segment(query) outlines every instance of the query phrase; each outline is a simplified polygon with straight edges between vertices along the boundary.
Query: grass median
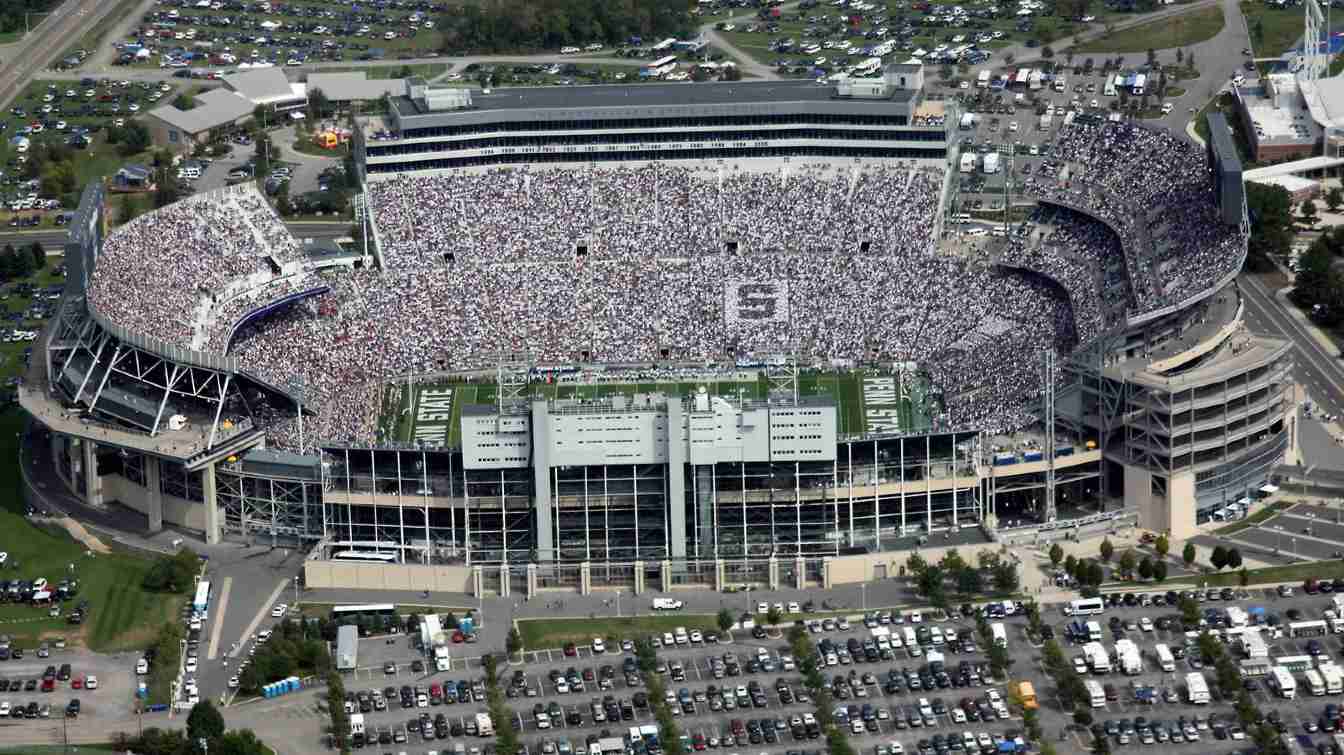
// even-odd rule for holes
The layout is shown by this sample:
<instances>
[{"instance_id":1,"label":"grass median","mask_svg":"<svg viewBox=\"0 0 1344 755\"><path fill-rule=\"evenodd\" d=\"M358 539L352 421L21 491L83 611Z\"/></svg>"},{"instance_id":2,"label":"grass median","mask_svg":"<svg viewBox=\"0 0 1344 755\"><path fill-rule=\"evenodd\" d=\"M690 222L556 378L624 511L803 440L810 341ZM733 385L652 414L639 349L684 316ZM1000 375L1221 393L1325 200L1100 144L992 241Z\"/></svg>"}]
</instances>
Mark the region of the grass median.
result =
<instances>
[{"instance_id":1,"label":"grass median","mask_svg":"<svg viewBox=\"0 0 1344 755\"><path fill-rule=\"evenodd\" d=\"M534 619L519 619L517 623L525 648L531 650L559 648L570 642L580 645L590 644L594 637L624 639L633 639L637 637L674 631L679 626L688 630L719 631L716 614L670 614L666 615L610 618Z\"/></svg>"},{"instance_id":2,"label":"grass median","mask_svg":"<svg viewBox=\"0 0 1344 755\"><path fill-rule=\"evenodd\" d=\"M1159 50L1185 47L1212 39L1222 30L1225 24L1225 18L1221 7L1213 6L1136 25L1080 44L1075 51L1079 53L1133 53L1144 52L1150 49Z\"/></svg>"},{"instance_id":3,"label":"grass median","mask_svg":"<svg viewBox=\"0 0 1344 755\"><path fill-rule=\"evenodd\" d=\"M1250 585L1301 582L1311 578L1322 579L1344 578L1344 560L1311 562L1247 570ZM1240 585L1240 571L1229 570L1221 573L1203 574L1168 580L1167 584L1201 584L1211 587L1236 587Z\"/></svg>"}]
</instances>

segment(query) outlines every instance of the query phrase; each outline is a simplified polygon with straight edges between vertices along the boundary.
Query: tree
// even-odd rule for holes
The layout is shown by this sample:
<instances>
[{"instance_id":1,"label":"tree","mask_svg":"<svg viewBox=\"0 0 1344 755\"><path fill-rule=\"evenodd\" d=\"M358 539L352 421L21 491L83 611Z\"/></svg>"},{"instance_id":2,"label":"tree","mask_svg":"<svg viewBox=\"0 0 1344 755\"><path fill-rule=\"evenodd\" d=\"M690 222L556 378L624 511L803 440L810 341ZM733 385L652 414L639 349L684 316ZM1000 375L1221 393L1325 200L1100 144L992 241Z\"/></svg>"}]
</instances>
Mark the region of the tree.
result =
<instances>
[{"instance_id":1,"label":"tree","mask_svg":"<svg viewBox=\"0 0 1344 755\"><path fill-rule=\"evenodd\" d=\"M767 622L772 626L778 626L782 618L780 610L777 605L772 605L767 613L766 618Z\"/></svg>"},{"instance_id":2,"label":"tree","mask_svg":"<svg viewBox=\"0 0 1344 755\"><path fill-rule=\"evenodd\" d=\"M1088 567L1088 583L1095 587L1101 586L1105 579L1105 572L1101 562L1091 561Z\"/></svg>"},{"instance_id":3,"label":"tree","mask_svg":"<svg viewBox=\"0 0 1344 755\"><path fill-rule=\"evenodd\" d=\"M1110 561L1114 553L1114 546L1108 538L1104 538L1099 548L1100 555L1103 561L1108 562Z\"/></svg>"},{"instance_id":4,"label":"tree","mask_svg":"<svg viewBox=\"0 0 1344 755\"><path fill-rule=\"evenodd\" d=\"M1233 547L1228 549L1227 554L1227 565L1229 568L1236 569L1241 567L1242 563L1242 556L1238 548Z\"/></svg>"},{"instance_id":5,"label":"tree","mask_svg":"<svg viewBox=\"0 0 1344 755\"><path fill-rule=\"evenodd\" d=\"M1182 597L1178 604L1181 613L1182 621L1187 630L1193 630L1199 626L1200 618L1200 612L1198 604L1193 598L1187 597Z\"/></svg>"},{"instance_id":6,"label":"tree","mask_svg":"<svg viewBox=\"0 0 1344 755\"><path fill-rule=\"evenodd\" d=\"M1293 240L1291 196L1284 187L1252 182L1247 182L1246 189L1248 213L1252 221L1251 233L1249 243L1247 268L1253 271L1265 271L1273 268L1269 257L1287 255Z\"/></svg>"},{"instance_id":7,"label":"tree","mask_svg":"<svg viewBox=\"0 0 1344 755\"><path fill-rule=\"evenodd\" d=\"M519 653L523 648L523 642L520 634L516 626L510 628L509 632L506 638L506 650L511 655Z\"/></svg>"},{"instance_id":8,"label":"tree","mask_svg":"<svg viewBox=\"0 0 1344 755\"><path fill-rule=\"evenodd\" d=\"M1210 557L1210 562L1216 570L1221 570L1227 565L1228 561L1227 551L1222 545L1215 546Z\"/></svg>"},{"instance_id":9,"label":"tree","mask_svg":"<svg viewBox=\"0 0 1344 755\"><path fill-rule=\"evenodd\" d=\"M1016 563L1008 560L1003 560L993 568L995 588L1001 592L1011 592L1017 590L1020 584Z\"/></svg>"},{"instance_id":10,"label":"tree","mask_svg":"<svg viewBox=\"0 0 1344 755\"><path fill-rule=\"evenodd\" d=\"M1127 549L1121 556L1118 565L1121 576L1128 577L1132 575L1136 566L1136 557L1133 551Z\"/></svg>"},{"instance_id":11,"label":"tree","mask_svg":"<svg viewBox=\"0 0 1344 755\"><path fill-rule=\"evenodd\" d=\"M1066 574L1075 579L1079 579L1077 572L1079 562L1075 556L1070 554L1064 559L1064 567Z\"/></svg>"},{"instance_id":12,"label":"tree","mask_svg":"<svg viewBox=\"0 0 1344 755\"><path fill-rule=\"evenodd\" d=\"M1153 574L1153 561L1149 556L1144 556L1139 563L1137 568L1139 577L1144 580L1148 580L1152 578Z\"/></svg>"},{"instance_id":13,"label":"tree","mask_svg":"<svg viewBox=\"0 0 1344 755\"><path fill-rule=\"evenodd\" d=\"M1074 713L1073 720L1075 724L1082 728L1086 728L1091 726L1094 720L1091 711L1086 708L1079 707Z\"/></svg>"},{"instance_id":14,"label":"tree","mask_svg":"<svg viewBox=\"0 0 1344 755\"><path fill-rule=\"evenodd\" d=\"M1049 556L1052 566L1058 568L1064 557L1064 552L1061 546L1057 543L1053 543L1049 551Z\"/></svg>"},{"instance_id":15,"label":"tree","mask_svg":"<svg viewBox=\"0 0 1344 755\"><path fill-rule=\"evenodd\" d=\"M1195 561L1197 552L1193 543L1187 542L1182 553L1182 559L1187 567L1191 566Z\"/></svg>"},{"instance_id":16,"label":"tree","mask_svg":"<svg viewBox=\"0 0 1344 755\"><path fill-rule=\"evenodd\" d=\"M173 106L179 110L186 111L194 109L197 105L196 100L189 93L183 92L176 97L173 102Z\"/></svg>"},{"instance_id":17,"label":"tree","mask_svg":"<svg viewBox=\"0 0 1344 755\"><path fill-rule=\"evenodd\" d=\"M907 574L916 578L923 574L928 567L926 561L917 553L912 553L906 563Z\"/></svg>"},{"instance_id":18,"label":"tree","mask_svg":"<svg viewBox=\"0 0 1344 755\"><path fill-rule=\"evenodd\" d=\"M223 735L226 727L223 717L207 697L194 705L189 714L187 721L187 736L193 741L201 739L212 740Z\"/></svg>"},{"instance_id":19,"label":"tree","mask_svg":"<svg viewBox=\"0 0 1344 755\"><path fill-rule=\"evenodd\" d=\"M956 549L952 548L947 550L943 558L940 560L939 565L943 571L950 574L955 574L968 566Z\"/></svg>"},{"instance_id":20,"label":"tree","mask_svg":"<svg viewBox=\"0 0 1344 755\"><path fill-rule=\"evenodd\" d=\"M1158 556L1162 558L1166 557L1170 548L1170 542L1166 534L1158 536L1154 542L1154 549Z\"/></svg>"},{"instance_id":21,"label":"tree","mask_svg":"<svg viewBox=\"0 0 1344 755\"><path fill-rule=\"evenodd\" d=\"M717 619L717 624L722 632L728 632L734 624L734 619L729 609L723 608L718 612Z\"/></svg>"},{"instance_id":22,"label":"tree","mask_svg":"<svg viewBox=\"0 0 1344 755\"><path fill-rule=\"evenodd\" d=\"M1151 66L1155 65L1157 60L1157 54L1154 48L1147 48L1147 56L1148 64Z\"/></svg>"},{"instance_id":23,"label":"tree","mask_svg":"<svg viewBox=\"0 0 1344 755\"><path fill-rule=\"evenodd\" d=\"M318 120L326 118L335 113L334 109L330 101L325 94L320 88L309 89L308 96L308 106L312 117Z\"/></svg>"},{"instance_id":24,"label":"tree","mask_svg":"<svg viewBox=\"0 0 1344 755\"><path fill-rule=\"evenodd\" d=\"M1046 59L1050 59L1054 57L1055 53L1052 47L1048 44L1041 47L1041 56Z\"/></svg>"},{"instance_id":25,"label":"tree","mask_svg":"<svg viewBox=\"0 0 1344 755\"><path fill-rule=\"evenodd\" d=\"M1331 212L1337 211L1344 203L1344 191L1341 191L1340 187L1336 186L1330 189L1325 195L1324 200L1327 207Z\"/></svg>"},{"instance_id":26,"label":"tree","mask_svg":"<svg viewBox=\"0 0 1344 755\"><path fill-rule=\"evenodd\" d=\"M1014 62L1015 58L1015 54L1011 52L1005 54L1005 62L1010 65Z\"/></svg>"},{"instance_id":27,"label":"tree","mask_svg":"<svg viewBox=\"0 0 1344 755\"><path fill-rule=\"evenodd\" d=\"M721 80L732 82L740 81L742 75L740 69L735 65L728 65L720 68L720 74Z\"/></svg>"},{"instance_id":28,"label":"tree","mask_svg":"<svg viewBox=\"0 0 1344 755\"><path fill-rule=\"evenodd\" d=\"M1182 49L1177 48L1175 54L1177 63L1180 64L1184 59L1184 54Z\"/></svg>"},{"instance_id":29,"label":"tree","mask_svg":"<svg viewBox=\"0 0 1344 755\"><path fill-rule=\"evenodd\" d=\"M1250 31L1251 37L1257 44L1263 42L1264 34L1264 27L1262 18L1257 18Z\"/></svg>"},{"instance_id":30,"label":"tree","mask_svg":"<svg viewBox=\"0 0 1344 755\"><path fill-rule=\"evenodd\" d=\"M1168 569L1166 561L1158 561L1153 564L1153 581L1160 583L1166 579Z\"/></svg>"},{"instance_id":31,"label":"tree","mask_svg":"<svg viewBox=\"0 0 1344 755\"><path fill-rule=\"evenodd\" d=\"M979 593L983 591L983 580L980 571L974 568L968 567L964 567L956 573L957 588L958 592L968 595Z\"/></svg>"},{"instance_id":32,"label":"tree","mask_svg":"<svg viewBox=\"0 0 1344 755\"><path fill-rule=\"evenodd\" d=\"M1304 221L1309 225L1314 225L1317 218L1317 207L1313 199L1306 199L1300 207L1300 213Z\"/></svg>"},{"instance_id":33,"label":"tree","mask_svg":"<svg viewBox=\"0 0 1344 755\"><path fill-rule=\"evenodd\" d=\"M1245 587L1249 585L1250 581L1249 573L1245 567L1242 567L1238 573L1240 587Z\"/></svg>"},{"instance_id":34,"label":"tree","mask_svg":"<svg viewBox=\"0 0 1344 755\"><path fill-rule=\"evenodd\" d=\"M34 241L29 250L33 260L34 268L40 270L44 269L46 264L46 253L40 241Z\"/></svg>"}]
</instances>

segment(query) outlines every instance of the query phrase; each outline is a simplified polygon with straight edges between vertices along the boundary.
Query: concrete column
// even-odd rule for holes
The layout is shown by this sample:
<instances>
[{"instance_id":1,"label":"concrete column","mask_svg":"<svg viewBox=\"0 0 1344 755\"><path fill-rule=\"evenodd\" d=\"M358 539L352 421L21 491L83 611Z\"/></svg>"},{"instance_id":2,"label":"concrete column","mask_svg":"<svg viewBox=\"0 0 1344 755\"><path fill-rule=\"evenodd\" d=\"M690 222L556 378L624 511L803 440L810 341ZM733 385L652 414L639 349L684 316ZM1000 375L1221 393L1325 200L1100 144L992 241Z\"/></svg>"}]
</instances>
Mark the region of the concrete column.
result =
<instances>
[{"instance_id":1,"label":"concrete column","mask_svg":"<svg viewBox=\"0 0 1344 755\"><path fill-rule=\"evenodd\" d=\"M483 596L483 567L479 565L472 566L472 596L479 598Z\"/></svg>"},{"instance_id":2,"label":"concrete column","mask_svg":"<svg viewBox=\"0 0 1344 755\"><path fill-rule=\"evenodd\" d=\"M217 501L216 490L216 473L215 464L212 462L204 468L202 477L203 495L205 510L205 535L207 544L217 544L220 540L220 518Z\"/></svg>"},{"instance_id":3,"label":"concrete column","mask_svg":"<svg viewBox=\"0 0 1344 755\"><path fill-rule=\"evenodd\" d=\"M149 532L153 533L163 531L163 503L160 472L160 461L157 457L145 456L144 461L145 482L147 489L147 505L148 527Z\"/></svg>"},{"instance_id":4,"label":"concrete column","mask_svg":"<svg viewBox=\"0 0 1344 755\"><path fill-rule=\"evenodd\" d=\"M537 567L535 563L529 563L527 566L527 598L535 597L538 592L538 584Z\"/></svg>"},{"instance_id":5,"label":"concrete column","mask_svg":"<svg viewBox=\"0 0 1344 755\"><path fill-rule=\"evenodd\" d=\"M822 582L823 580L822 589L833 589L833 583L831 569L833 559L829 557L823 559Z\"/></svg>"},{"instance_id":6,"label":"concrete column","mask_svg":"<svg viewBox=\"0 0 1344 755\"><path fill-rule=\"evenodd\" d=\"M549 440L548 405L544 400L532 401L530 418L533 436L532 449L532 468L534 480L534 501L536 529L534 541L538 560L553 561L557 559L552 530L553 522L553 509L549 455L551 444Z\"/></svg>"},{"instance_id":7,"label":"concrete column","mask_svg":"<svg viewBox=\"0 0 1344 755\"><path fill-rule=\"evenodd\" d=\"M634 594L639 595L645 591L645 568L643 560L634 562Z\"/></svg>"},{"instance_id":8,"label":"concrete column","mask_svg":"<svg viewBox=\"0 0 1344 755\"><path fill-rule=\"evenodd\" d=\"M510 568L507 564L499 565L500 584L499 595L502 597L507 597L511 594L510 573Z\"/></svg>"},{"instance_id":9,"label":"concrete column","mask_svg":"<svg viewBox=\"0 0 1344 755\"><path fill-rule=\"evenodd\" d=\"M81 443L82 455L82 468L85 484L84 494L86 503L92 506L99 507L103 504L101 482L97 468L97 445L93 442L86 439Z\"/></svg>"},{"instance_id":10,"label":"concrete column","mask_svg":"<svg viewBox=\"0 0 1344 755\"><path fill-rule=\"evenodd\" d=\"M715 565L715 575L714 590L722 592L726 585L726 567L724 559L716 559L714 563Z\"/></svg>"},{"instance_id":11,"label":"concrete column","mask_svg":"<svg viewBox=\"0 0 1344 755\"><path fill-rule=\"evenodd\" d=\"M579 590L581 595L587 595L591 594L591 562L585 561L580 563L580 583Z\"/></svg>"},{"instance_id":12,"label":"concrete column","mask_svg":"<svg viewBox=\"0 0 1344 755\"><path fill-rule=\"evenodd\" d=\"M687 446L681 435L682 427L685 420L680 398L674 397L667 403L668 501L667 541L670 555L678 559L685 559L687 555L686 518L685 465L687 461ZM664 575L664 592L670 585L670 576ZM701 548L709 546L701 542ZM700 554L705 555L703 549Z\"/></svg>"},{"instance_id":13,"label":"concrete column","mask_svg":"<svg viewBox=\"0 0 1344 755\"><path fill-rule=\"evenodd\" d=\"M672 566L670 560L665 560L661 562L660 572L661 582L660 592L671 592L673 582L672 575Z\"/></svg>"},{"instance_id":14,"label":"concrete column","mask_svg":"<svg viewBox=\"0 0 1344 755\"><path fill-rule=\"evenodd\" d=\"M794 567L795 571L794 588L798 590L805 590L806 582L806 572L805 561L801 556L795 559Z\"/></svg>"},{"instance_id":15,"label":"concrete column","mask_svg":"<svg viewBox=\"0 0 1344 755\"><path fill-rule=\"evenodd\" d=\"M780 572L778 559L772 555L768 560L768 582L771 590L778 590L780 586Z\"/></svg>"}]
</instances>

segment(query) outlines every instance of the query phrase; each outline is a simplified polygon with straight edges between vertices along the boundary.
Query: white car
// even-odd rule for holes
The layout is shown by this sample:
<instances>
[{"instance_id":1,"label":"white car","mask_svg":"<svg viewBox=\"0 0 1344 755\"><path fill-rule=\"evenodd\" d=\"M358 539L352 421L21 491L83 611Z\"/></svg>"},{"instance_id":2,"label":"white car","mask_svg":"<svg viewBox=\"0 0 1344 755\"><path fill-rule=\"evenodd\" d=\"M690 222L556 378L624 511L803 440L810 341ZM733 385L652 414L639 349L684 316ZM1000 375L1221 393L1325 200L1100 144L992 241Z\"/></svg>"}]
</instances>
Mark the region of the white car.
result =
<instances>
[{"instance_id":1,"label":"white car","mask_svg":"<svg viewBox=\"0 0 1344 755\"><path fill-rule=\"evenodd\" d=\"M142 675L149 673L149 662L144 658L137 659L136 668L136 675Z\"/></svg>"},{"instance_id":2,"label":"white car","mask_svg":"<svg viewBox=\"0 0 1344 755\"><path fill-rule=\"evenodd\" d=\"M801 611L800 605L797 601L792 601L787 604L787 609L788 613L793 614L800 613Z\"/></svg>"},{"instance_id":3,"label":"white car","mask_svg":"<svg viewBox=\"0 0 1344 755\"><path fill-rule=\"evenodd\" d=\"M194 657L190 657L186 660L185 669L187 673L195 673L197 669L197 659Z\"/></svg>"},{"instance_id":4,"label":"white car","mask_svg":"<svg viewBox=\"0 0 1344 755\"><path fill-rule=\"evenodd\" d=\"M7 561L8 557L8 552L0 552L0 565L3 565Z\"/></svg>"},{"instance_id":5,"label":"white car","mask_svg":"<svg viewBox=\"0 0 1344 755\"><path fill-rule=\"evenodd\" d=\"M606 649L604 640L601 638L594 638L591 644L593 653L597 654L601 654L605 653Z\"/></svg>"},{"instance_id":6,"label":"white car","mask_svg":"<svg viewBox=\"0 0 1344 755\"><path fill-rule=\"evenodd\" d=\"M892 741L888 748L891 755L904 755L904 749L902 744L898 741Z\"/></svg>"},{"instance_id":7,"label":"white car","mask_svg":"<svg viewBox=\"0 0 1344 755\"><path fill-rule=\"evenodd\" d=\"M274 606L271 612L271 616L274 618L282 618L286 613L288 608L286 604L282 603Z\"/></svg>"},{"instance_id":8,"label":"white car","mask_svg":"<svg viewBox=\"0 0 1344 755\"><path fill-rule=\"evenodd\" d=\"M769 609L769 605L765 602L758 602L756 612L758 614L764 614L768 613Z\"/></svg>"},{"instance_id":9,"label":"white car","mask_svg":"<svg viewBox=\"0 0 1344 755\"><path fill-rule=\"evenodd\" d=\"M86 690L96 690L98 687L98 678L94 675L88 675L85 680L84 686Z\"/></svg>"},{"instance_id":10,"label":"white car","mask_svg":"<svg viewBox=\"0 0 1344 755\"><path fill-rule=\"evenodd\" d=\"M1154 631L1154 625L1152 621L1149 617L1142 617L1139 622L1139 624L1141 631L1148 632Z\"/></svg>"},{"instance_id":11,"label":"white car","mask_svg":"<svg viewBox=\"0 0 1344 755\"><path fill-rule=\"evenodd\" d=\"M967 716L964 710L960 707L951 707L951 718L954 723L965 723L967 720Z\"/></svg>"},{"instance_id":12,"label":"white car","mask_svg":"<svg viewBox=\"0 0 1344 755\"><path fill-rule=\"evenodd\" d=\"M697 630L692 630L689 634L689 639L692 644L701 644L703 641L703 635L701 631Z\"/></svg>"},{"instance_id":13,"label":"white car","mask_svg":"<svg viewBox=\"0 0 1344 755\"><path fill-rule=\"evenodd\" d=\"M239 686L239 677L235 675L230 677L228 681L228 689L237 689Z\"/></svg>"},{"instance_id":14,"label":"white car","mask_svg":"<svg viewBox=\"0 0 1344 755\"><path fill-rule=\"evenodd\" d=\"M0 716L7 717L10 715L11 705L9 701L0 702Z\"/></svg>"},{"instance_id":15,"label":"white car","mask_svg":"<svg viewBox=\"0 0 1344 755\"><path fill-rule=\"evenodd\" d=\"M1168 102L1163 104L1161 110L1162 114L1166 115L1171 113L1173 109L1172 103Z\"/></svg>"},{"instance_id":16,"label":"white car","mask_svg":"<svg viewBox=\"0 0 1344 755\"><path fill-rule=\"evenodd\" d=\"M273 634L271 630L263 630L257 634L256 639L256 644L264 644L270 639Z\"/></svg>"}]
</instances>

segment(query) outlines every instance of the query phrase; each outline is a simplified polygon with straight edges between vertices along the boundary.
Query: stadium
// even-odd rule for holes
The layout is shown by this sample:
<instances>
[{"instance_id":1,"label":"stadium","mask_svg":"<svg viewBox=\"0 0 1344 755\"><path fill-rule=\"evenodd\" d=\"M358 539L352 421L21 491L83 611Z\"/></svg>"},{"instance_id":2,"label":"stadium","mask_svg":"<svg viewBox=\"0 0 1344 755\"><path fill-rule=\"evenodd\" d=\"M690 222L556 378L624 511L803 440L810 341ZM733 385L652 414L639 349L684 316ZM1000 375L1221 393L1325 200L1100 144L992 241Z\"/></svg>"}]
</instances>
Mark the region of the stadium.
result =
<instances>
[{"instance_id":1,"label":"stadium","mask_svg":"<svg viewBox=\"0 0 1344 755\"><path fill-rule=\"evenodd\" d=\"M87 188L67 246L68 289L20 391L21 404L51 432L50 456L71 491L93 504L115 501L146 516L151 531L168 524L223 538L284 542L308 547L307 584L508 592L545 586L828 585L888 575L895 552L929 542L985 542L1122 517L1179 536L1255 494L1294 437L1290 344L1247 331L1235 279L1247 252L1248 226L1236 149L1216 138L1206 150L1134 123L1076 119L1020 180L1026 217L990 237L968 235L956 220L957 106L925 94L921 64L891 64L873 79L438 91L416 80L355 131L360 239L337 254L305 247L251 185L197 195L108 230L101 186Z\"/></svg>"}]
</instances>

